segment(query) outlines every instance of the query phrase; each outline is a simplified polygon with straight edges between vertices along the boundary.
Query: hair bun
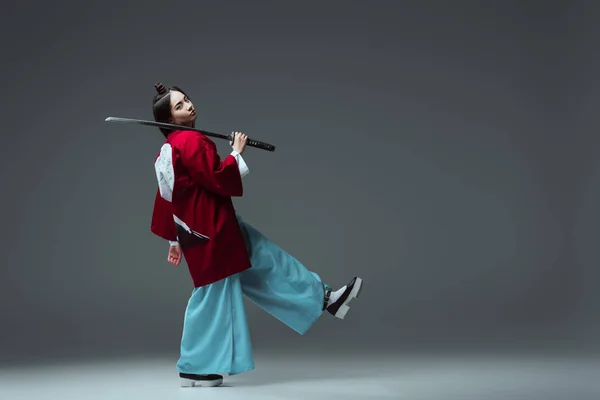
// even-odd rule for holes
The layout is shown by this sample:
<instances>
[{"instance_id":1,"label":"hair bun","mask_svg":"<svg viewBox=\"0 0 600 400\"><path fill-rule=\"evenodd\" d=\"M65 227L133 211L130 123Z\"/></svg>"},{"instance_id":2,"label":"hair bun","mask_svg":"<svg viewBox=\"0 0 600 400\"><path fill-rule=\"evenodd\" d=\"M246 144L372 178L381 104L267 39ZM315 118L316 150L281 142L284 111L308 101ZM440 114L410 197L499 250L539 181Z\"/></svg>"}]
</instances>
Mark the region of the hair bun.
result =
<instances>
[{"instance_id":1,"label":"hair bun","mask_svg":"<svg viewBox=\"0 0 600 400\"><path fill-rule=\"evenodd\" d=\"M163 84L161 83L157 83L159 84L155 84L155 87L159 95L163 95L167 93L167 91Z\"/></svg>"}]
</instances>

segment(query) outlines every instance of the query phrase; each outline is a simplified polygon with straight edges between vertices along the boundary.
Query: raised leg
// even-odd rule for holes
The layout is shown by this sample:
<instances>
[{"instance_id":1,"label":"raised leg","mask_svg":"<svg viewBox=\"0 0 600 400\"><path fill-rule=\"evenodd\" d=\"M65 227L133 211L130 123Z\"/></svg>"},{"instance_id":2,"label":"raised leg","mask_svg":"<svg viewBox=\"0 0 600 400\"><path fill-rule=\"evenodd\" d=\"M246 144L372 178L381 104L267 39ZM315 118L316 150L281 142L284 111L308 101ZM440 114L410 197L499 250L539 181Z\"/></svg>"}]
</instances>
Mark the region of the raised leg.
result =
<instances>
[{"instance_id":1,"label":"raised leg","mask_svg":"<svg viewBox=\"0 0 600 400\"><path fill-rule=\"evenodd\" d=\"M300 334L304 334L322 314L325 288L318 274L310 271L300 262L271 241L255 228L238 217L239 222L246 244L253 267L239 274L242 287L243 294L260 307Z\"/></svg>"},{"instance_id":2,"label":"raised leg","mask_svg":"<svg viewBox=\"0 0 600 400\"><path fill-rule=\"evenodd\" d=\"M342 291L332 292L330 286L323 283L318 274L307 269L303 264L245 221L238 214L238 219L252 263L253 267L239 274L244 295L260 307L300 334L305 334L327 308L330 313L333 305L336 309L332 314L344 318L349 302L355 297L352 291L356 283L349 284ZM328 303L326 297L327 293L337 297ZM357 287L360 291L360 282Z\"/></svg>"}]
</instances>

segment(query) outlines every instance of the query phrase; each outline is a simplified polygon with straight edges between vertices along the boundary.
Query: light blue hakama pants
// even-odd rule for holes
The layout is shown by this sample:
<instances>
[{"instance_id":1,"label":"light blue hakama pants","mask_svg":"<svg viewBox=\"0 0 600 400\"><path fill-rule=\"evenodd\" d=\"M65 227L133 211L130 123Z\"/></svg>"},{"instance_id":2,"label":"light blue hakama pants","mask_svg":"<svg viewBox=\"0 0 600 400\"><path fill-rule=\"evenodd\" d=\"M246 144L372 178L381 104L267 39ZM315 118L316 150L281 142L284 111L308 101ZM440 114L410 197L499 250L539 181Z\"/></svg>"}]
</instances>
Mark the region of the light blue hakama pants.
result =
<instances>
[{"instance_id":1,"label":"light blue hakama pants","mask_svg":"<svg viewBox=\"0 0 600 400\"><path fill-rule=\"evenodd\" d=\"M217 373L233 375L254 369L254 365L251 342L243 300L244 296L298 333L304 335L322 314L325 291L329 286L324 284L316 273L310 271L295 258L283 250L237 215L250 257L252 268L209 285L193 289L186 309L181 344L181 353L177 366L178 372L197 374L213 374Z\"/></svg>"}]
</instances>

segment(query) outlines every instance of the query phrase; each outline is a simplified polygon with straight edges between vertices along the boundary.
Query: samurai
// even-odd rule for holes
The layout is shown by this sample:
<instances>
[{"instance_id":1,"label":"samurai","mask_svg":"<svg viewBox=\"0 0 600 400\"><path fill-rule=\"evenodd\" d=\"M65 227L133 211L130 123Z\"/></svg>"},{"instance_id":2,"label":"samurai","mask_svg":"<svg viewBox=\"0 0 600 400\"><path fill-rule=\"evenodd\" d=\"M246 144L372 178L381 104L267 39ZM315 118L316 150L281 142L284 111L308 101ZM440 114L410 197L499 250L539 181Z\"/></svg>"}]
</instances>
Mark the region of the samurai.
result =
<instances>
[{"instance_id":1,"label":"samurai","mask_svg":"<svg viewBox=\"0 0 600 400\"><path fill-rule=\"evenodd\" d=\"M243 178L251 172L243 157L248 137L243 132L234 132L231 153L221 160L213 140L197 131L187 130L182 127L194 127L197 115L190 97L178 86L168 88L158 82L153 100L153 115L156 122L180 125L182 130L159 128L165 138L154 161L157 187L150 227L151 232L169 243L167 262L178 266L185 259L193 285L184 316L179 359L176 365L182 387L206 387L222 385L224 373L230 376L254 370L254 364L251 340L243 301L244 297L302 336L326 312L339 319L344 319L353 300L359 297L363 279L355 277L342 287L335 291L316 274L243 219L235 210L232 198L244 196Z\"/></svg>"}]
</instances>

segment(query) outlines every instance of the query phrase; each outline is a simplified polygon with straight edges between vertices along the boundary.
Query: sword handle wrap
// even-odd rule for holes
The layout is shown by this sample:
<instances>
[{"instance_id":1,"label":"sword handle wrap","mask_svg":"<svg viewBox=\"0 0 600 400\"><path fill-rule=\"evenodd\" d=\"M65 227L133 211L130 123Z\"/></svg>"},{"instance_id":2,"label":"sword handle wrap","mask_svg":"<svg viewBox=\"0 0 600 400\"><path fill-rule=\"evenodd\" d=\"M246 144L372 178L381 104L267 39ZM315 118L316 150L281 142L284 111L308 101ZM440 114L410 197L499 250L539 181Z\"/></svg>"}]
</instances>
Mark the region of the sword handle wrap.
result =
<instances>
[{"instance_id":1,"label":"sword handle wrap","mask_svg":"<svg viewBox=\"0 0 600 400\"><path fill-rule=\"evenodd\" d=\"M275 150L275 146L270 144L266 143L256 140L248 139L247 144L249 146L269 151L271 151L271 152Z\"/></svg>"},{"instance_id":2,"label":"sword handle wrap","mask_svg":"<svg viewBox=\"0 0 600 400\"><path fill-rule=\"evenodd\" d=\"M272 152L275 151L275 146L271 144L248 138L247 141L246 145L252 147L253 147ZM235 136L234 132L232 132L229 137L230 146L231 145L233 145Z\"/></svg>"}]
</instances>

